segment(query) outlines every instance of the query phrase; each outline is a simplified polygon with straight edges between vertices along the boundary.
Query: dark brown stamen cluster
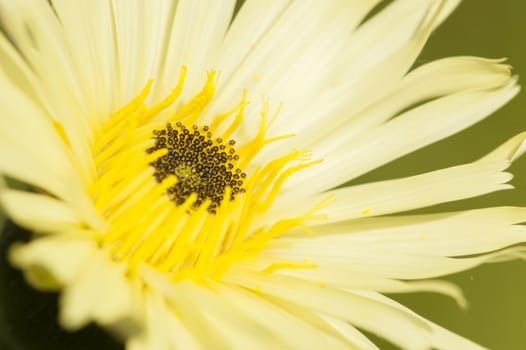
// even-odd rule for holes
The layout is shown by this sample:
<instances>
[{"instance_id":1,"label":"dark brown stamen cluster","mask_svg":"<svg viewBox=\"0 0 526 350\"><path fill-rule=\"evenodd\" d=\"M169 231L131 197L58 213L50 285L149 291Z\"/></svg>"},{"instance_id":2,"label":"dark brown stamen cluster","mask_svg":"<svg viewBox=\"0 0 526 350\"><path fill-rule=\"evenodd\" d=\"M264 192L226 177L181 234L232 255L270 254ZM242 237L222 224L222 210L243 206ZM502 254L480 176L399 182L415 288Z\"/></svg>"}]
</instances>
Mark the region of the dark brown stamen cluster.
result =
<instances>
[{"instance_id":1,"label":"dark brown stamen cluster","mask_svg":"<svg viewBox=\"0 0 526 350\"><path fill-rule=\"evenodd\" d=\"M173 124L168 123L165 128L153 131L155 143L153 147L147 149L147 153L151 153L157 150L168 149L167 154L150 163L155 168L154 177L159 184L170 175L176 176L178 181L175 185L169 188L167 192L171 200L177 205L182 205L191 194L196 193L197 197L194 207L198 206L208 199L212 202L207 210L211 213L215 213L224 196L227 187L231 188L230 201L239 193L245 192L243 185L246 174L236 166L239 157L234 148L235 140L230 140L226 143L220 138L214 138L208 126L200 127L194 125L190 130L180 122Z\"/></svg>"}]
</instances>

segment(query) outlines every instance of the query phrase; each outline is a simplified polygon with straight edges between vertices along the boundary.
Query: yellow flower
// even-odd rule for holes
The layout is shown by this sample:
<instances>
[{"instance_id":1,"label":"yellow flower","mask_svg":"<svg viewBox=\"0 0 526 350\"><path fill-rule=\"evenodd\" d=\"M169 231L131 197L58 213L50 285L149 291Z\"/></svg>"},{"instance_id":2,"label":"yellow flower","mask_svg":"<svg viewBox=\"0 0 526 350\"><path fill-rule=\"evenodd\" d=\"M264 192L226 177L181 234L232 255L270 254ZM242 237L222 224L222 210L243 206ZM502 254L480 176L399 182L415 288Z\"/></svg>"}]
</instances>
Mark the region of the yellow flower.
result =
<instances>
[{"instance_id":1,"label":"yellow flower","mask_svg":"<svg viewBox=\"0 0 526 350\"><path fill-rule=\"evenodd\" d=\"M9 258L38 289L61 291L60 322L71 331L94 321L121 337L128 349L376 349L360 330L370 331L405 349L480 349L477 345L438 326L383 295L392 292L432 291L451 295L461 306L466 302L456 286L432 278L491 262L525 256L523 247L504 248L525 241L524 228L515 224L526 220L526 208L500 207L441 214L387 216L391 214L507 189L511 176L504 171L524 150L525 133L519 134L491 153L471 163L404 178L347 187L337 187L388 162L471 126L510 100L519 90L508 66L499 61L472 57L445 58L410 70L430 34L458 4L458 0L397 0L364 21L379 1L281 1L247 0L234 18L234 1L180 1L98 0L74 1L0 0L0 17L5 32L0 36L1 102L0 173L31 185L29 193L2 186L0 200L11 219L34 232L32 241L12 247Z\"/></svg>"}]
</instances>

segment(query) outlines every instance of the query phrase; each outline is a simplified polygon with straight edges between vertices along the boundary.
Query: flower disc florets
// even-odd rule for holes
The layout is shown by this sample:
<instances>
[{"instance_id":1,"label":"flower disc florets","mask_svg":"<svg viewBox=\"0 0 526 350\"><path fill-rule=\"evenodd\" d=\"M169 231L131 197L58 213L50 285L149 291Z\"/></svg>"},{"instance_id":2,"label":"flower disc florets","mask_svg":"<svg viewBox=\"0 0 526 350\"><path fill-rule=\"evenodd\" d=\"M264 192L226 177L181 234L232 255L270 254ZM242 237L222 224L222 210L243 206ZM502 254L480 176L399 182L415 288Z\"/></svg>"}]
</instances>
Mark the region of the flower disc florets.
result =
<instances>
[{"instance_id":1,"label":"flower disc florets","mask_svg":"<svg viewBox=\"0 0 526 350\"><path fill-rule=\"evenodd\" d=\"M96 178L90 190L96 208L106 221L106 225L97 236L97 245L107 252L113 261L124 266L129 278L141 278L144 265L166 275L172 282L190 278L195 280L218 279L235 263L253 258L266 248L269 242L293 228L302 226L307 220L317 220L316 208L296 217L288 217L266 225L261 218L268 213L287 177L318 162L310 161L310 152L293 150L259 166L254 166L253 160L266 145L291 136L287 135L266 138L267 132L274 118L270 118L266 102L261 111L261 121L253 138L236 143L233 139L243 120L247 101L245 92L236 107L211 117L210 124L201 123L202 113L213 98L215 85L214 72L210 72L202 90L184 103L175 111L169 110L182 92L186 68L182 68L179 83L166 98L151 106L145 104L153 82L148 83L140 94L105 122L97 132L93 150ZM291 264L281 261L270 266L271 271Z\"/></svg>"},{"instance_id":2,"label":"flower disc florets","mask_svg":"<svg viewBox=\"0 0 526 350\"><path fill-rule=\"evenodd\" d=\"M170 175L174 175L178 182L167 190L167 194L176 205L182 205L193 193L197 194L197 199L194 204L196 208L208 199L211 203L208 208L209 213L215 213L216 209L224 198L226 188L231 187L230 200L234 200L236 194L245 192L243 185L246 175L236 164L239 158L234 147L236 141L230 140L225 143L220 137L214 138L208 126L199 127L195 125L189 130L181 121L174 124L168 123L164 129L153 131L155 145L147 150L147 154L158 150L166 149L167 153L151 163L155 170L154 177L160 183Z\"/></svg>"}]
</instances>

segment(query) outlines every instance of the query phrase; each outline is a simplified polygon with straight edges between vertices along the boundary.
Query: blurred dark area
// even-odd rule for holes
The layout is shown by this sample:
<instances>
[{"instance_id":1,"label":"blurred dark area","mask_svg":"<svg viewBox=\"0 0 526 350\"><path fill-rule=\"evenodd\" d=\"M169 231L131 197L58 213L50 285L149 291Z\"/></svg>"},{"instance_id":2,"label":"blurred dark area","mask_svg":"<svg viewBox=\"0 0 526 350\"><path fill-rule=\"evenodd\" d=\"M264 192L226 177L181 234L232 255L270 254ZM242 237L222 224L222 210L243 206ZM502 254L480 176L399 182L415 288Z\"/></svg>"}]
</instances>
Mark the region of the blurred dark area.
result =
<instances>
[{"instance_id":1,"label":"blurred dark area","mask_svg":"<svg viewBox=\"0 0 526 350\"><path fill-rule=\"evenodd\" d=\"M30 233L7 221L0 237L0 350L120 350L125 348L99 327L91 325L77 332L68 332L63 330L58 323L58 294L41 292L34 289L26 282L21 272L11 267L6 258L9 247L16 241L25 241L29 239Z\"/></svg>"}]
</instances>

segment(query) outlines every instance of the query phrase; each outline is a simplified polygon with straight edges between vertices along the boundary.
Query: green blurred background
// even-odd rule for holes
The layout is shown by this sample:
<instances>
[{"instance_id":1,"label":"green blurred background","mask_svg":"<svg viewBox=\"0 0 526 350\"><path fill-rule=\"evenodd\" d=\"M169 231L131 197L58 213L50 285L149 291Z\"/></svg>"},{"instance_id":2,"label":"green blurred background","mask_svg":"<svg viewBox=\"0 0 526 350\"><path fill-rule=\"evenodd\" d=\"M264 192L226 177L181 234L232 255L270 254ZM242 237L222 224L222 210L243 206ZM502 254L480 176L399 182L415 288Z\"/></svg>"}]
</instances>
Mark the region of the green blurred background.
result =
<instances>
[{"instance_id":1,"label":"green blurred background","mask_svg":"<svg viewBox=\"0 0 526 350\"><path fill-rule=\"evenodd\" d=\"M502 350L526 350L526 261L516 261L508 263L486 265L474 270L445 278L461 286L470 302L470 309L462 310L449 298L432 294L416 294L394 295L393 297L422 315L442 325L491 349ZM431 38L417 64L421 64L437 58L459 55L474 55L494 58L507 57L515 73L523 77L522 84L526 84L526 0L465 0L458 9ZM352 183L359 183L409 175L471 161L486 153L519 131L526 130L526 91L508 105L484 121L461 133L403 158L362 177ZM516 175L512 182L517 190L499 192L474 199L425 209L426 212L501 205L526 205L526 156L514 164L510 171ZM381 349L395 349L390 345L380 341Z\"/></svg>"},{"instance_id":2,"label":"green blurred background","mask_svg":"<svg viewBox=\"0 0 526 350\"><path fill-rule=\"evenodd\" d=\"M442 325L491 349L502 350L526 350L526 261L515 262L486 265L471 271L451 276L446 279L457 283L464 291L470 303L469 309L465 311L458 308L454 302L446 297L430 294L395 295L394 297L420 314ZM457 10L432 36L417 64L421 64L437 58L460 55L471 55L495 58L506 57L514 68L514 73L521 76L520 83L526 87L526 0L464 0ZM523 91L509 104L489 118L466 131L412 154L360 178L356 182L364 182L402 176L471 161L484 154L518 132L526 129L526 91ZM500 205L526 205L526 156L513 165L510 170L515 176L511 183L517 188L511 191L504 191L470 200L429 208L425 212ZM381 343L381 349L395 349L387 344Z\"/></svg>"}]
</instances>

